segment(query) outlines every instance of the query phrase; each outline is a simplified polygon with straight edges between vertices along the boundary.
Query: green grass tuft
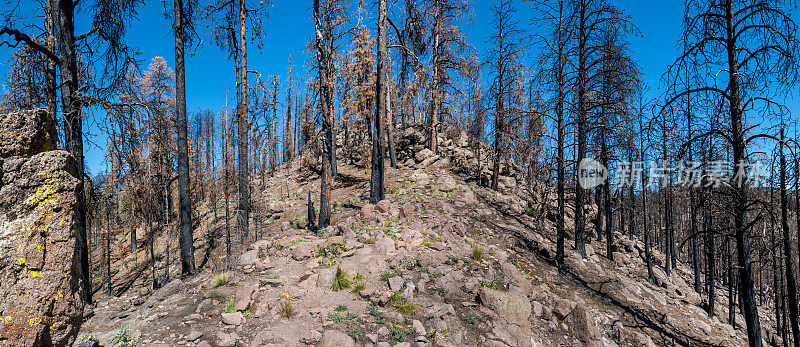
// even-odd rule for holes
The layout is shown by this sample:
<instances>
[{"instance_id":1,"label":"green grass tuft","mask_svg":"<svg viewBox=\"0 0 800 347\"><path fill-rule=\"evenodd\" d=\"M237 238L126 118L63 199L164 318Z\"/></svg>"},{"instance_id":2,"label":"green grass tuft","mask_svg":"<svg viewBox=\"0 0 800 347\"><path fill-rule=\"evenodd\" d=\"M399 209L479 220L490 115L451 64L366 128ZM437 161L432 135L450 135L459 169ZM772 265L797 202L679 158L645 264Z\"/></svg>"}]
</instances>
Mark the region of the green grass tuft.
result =
<instances>
[{"instance_id":1,"label":"green grass tuft","mask_svg":"<svg viewBox=\"0 0 800 347\"><path fill-rule=\"evenodd\" d=\"M393 294L389 299L388 304L393 307L394 307L397 312L404 315L412 314L416 312L416 306L399 291Z\"/></svg>"},{"instance_id":2,"label":"green grass tuft","mask_svg":"<svg viewBox=\"0 0 800 347\"><path fill-rule=\"evenodd\" d=\"M342 270L340 266L337 266L337 268L332 287L332 290L337 291L347 288L351 288L351 282L346 271Z\"/></svg>"},{"instance_id":3,"label":"green grass tuft","mask_svg":"<svg viewBox=\"0 0 800 347\"><path fill-rule=\"evenodd\" d=\"M214 276L214 277L211 283L211 286L215 288L226 285L226 284L230 283L233 277L232 275L226 272L222 272Z\"/></svg>"}]
</instances>

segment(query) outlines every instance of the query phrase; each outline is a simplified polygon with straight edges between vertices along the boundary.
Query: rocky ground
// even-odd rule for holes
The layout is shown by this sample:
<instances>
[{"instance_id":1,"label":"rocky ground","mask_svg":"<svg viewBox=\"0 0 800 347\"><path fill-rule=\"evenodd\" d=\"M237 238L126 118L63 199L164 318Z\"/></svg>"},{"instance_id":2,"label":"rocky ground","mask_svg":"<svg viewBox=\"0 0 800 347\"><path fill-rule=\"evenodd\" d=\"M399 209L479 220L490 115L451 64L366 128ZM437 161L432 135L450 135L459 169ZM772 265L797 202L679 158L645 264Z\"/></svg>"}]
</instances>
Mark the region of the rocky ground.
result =
<instances>
[{"instance_id":1,"label":"rocky ground","mask_svg":"<svg viewBox=\"0 0 800 347\"><path fill-rule=\"evenodd\" d=\"M576 257L568 239L567 270L560 274L554 265L555 235L551 212L554 201L544 204L544 216L510 188L514 179L506 176L504 194L468 183L453 169L460 155L469 160L469 153L448 141L441 157L424 152L387 171L387 198L376 205L367 204L368 173L365 169L342 165L334 186L334 212L332 226L315 233L304 229L307 192L318 192L319 181L299 168L299 161L267 181L257 194L276 202L269 207L273 214L260 237L239 257L234 270L224 272L207 270L191 278L173 280L155 292L139 289L100 301L82 327L78 343L94 336L107 346L124 340L141 346L338 346L361 345L394 346L565 346L746 345L746 333L705 314L699 297L686 282L691 271L683 264L671 278L656 268L656 284L648 284L642 243L617 234L618 248L614 262L594 252L600 243L587 245L588 259ZM724 316L725 298L720 298L718 315ZM769 317L763 316L763 325L769 330Z\"/></svg>"}]
</instances>

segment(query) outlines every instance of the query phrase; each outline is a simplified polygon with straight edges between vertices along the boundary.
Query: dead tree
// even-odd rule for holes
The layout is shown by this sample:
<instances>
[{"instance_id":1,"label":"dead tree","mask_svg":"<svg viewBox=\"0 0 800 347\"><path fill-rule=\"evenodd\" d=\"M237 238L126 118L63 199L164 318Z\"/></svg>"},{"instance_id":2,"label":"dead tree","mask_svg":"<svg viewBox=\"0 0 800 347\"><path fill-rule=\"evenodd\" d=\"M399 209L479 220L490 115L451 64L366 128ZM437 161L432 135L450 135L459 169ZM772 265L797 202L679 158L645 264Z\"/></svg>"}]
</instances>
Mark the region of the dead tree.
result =
<instances>
[{"instance_id":1,"label":"dead tree","mask_svg":"<svg viewBox=\"0 0 800 347\"><path fill-rule=\"evenodd\" d=\"M574 68L576 76L572 78L572 87L576 92L574 96L576 125L577 158L578 162L587 156L587 144L586 140L589 134L589 114L599 103L592 105L589 101L589 96L598 91L592 89L592 80L598 77L597 69L603 57L600 42L604 33L604 28L624 28L630 25L623 13L605 0L580 0L575 2L570 10L572 25L571 29L575 31L574 37L568 51L577 61ZM586 244L584 205L586 201L586 191L576 179L575 191L575 245L576 251L581 257L586 258L585 242Z\"/></svg>"},{"instance_id":2,"label":"dead tree","mask_svg":"<svg viewBox=\"0 0 800 347\"><path fill-rule=\"evenodd\" d=\"M237 90L236 94L237 102L236 116L238 161L237 166L238 200L237 226L242 242L249 237L249 225L250 207L248 147L249 129L253 123L249 120L248 107L248 97L249 87L248 82L247 45L248 41L257 41L261 47L262 29L262 20L266 15L266 7L264 1L251 3L246 0L233 0L227 1L217 0L206 7L205 16L206 21L212 26L211 33L215 44L228 54L230 58L236 62ZM248 33L252 33L252 37L248 40Z\"/></svg>"},{"instance_id":3,"label":"dead tree","mask_svg":"<svg viewBox=\"0 0 800 347\"><path fill-rule=\"evenodd\" d=\"M372 141L371 179L370 184L370 203L375 204L384 199L384 136L382 135L383 127L381 123L386 117L388 109L387 97L389 97L388 88L388 51L387 28L387 0L380 0L378 12L378 40L376 48L377 63L376 98L376 110L374 118L374 123ZM391 121L388 121L386 127L391 127Z\"/></svg>"},{"instance_id":4,"label":"dead tree","mask_svg":"<svg viewBox=\"0 0 800 347\"><path fill-rule=\"evenodd\" d=\"M191 35L194 31L192 26L193 20L192 15L195 2L190 0L185 4L183 0L174 0L174 22L173 26L175 43L176 83L176 111L178 179L179 211L179 235L182 275L189 275L193 273L195 267L194 258L194 242L192 228L192 211L191 194L189 182L189 171L186 98L184 48L187 38L191 46ZM191 30L186 30L187 26Z\"/></svg>"},{"instance_id":5,"label":"dead tree","mask_svg":"<svg viewBox=\"0 0 800 347\"><path fill-rule=\"evenodd\" d=\"M319 105L321 112L321 120L322 164L319 220L316 227L322 229L329 225L331 217L331 192L332 178L335 174L335 148L333 136L334 117L333 112L333 84L334 68L333 64L334 42L334 29L339 19L335 15L338 11L339 3L335 0L313 0L313 15L315 27L315 35L314 44L316 53L319 87ZM322 7L320 1L324 2Z\"/></svg>"},{"instance_id":6,"label":"dead tree","mask_svg":"<svg viewBox=\"0 0 800 347\"><path fill-rule=\"evenodd\" d=\"M515 108L516 100L519 94L517 87L520 83L523 66L520 61L521 51L520 43L522 33L514 17L516 10L510 0L498 0L493 5L491 10L493 17L492 21L493 27L493 32L489 38L492 45L489 55L488 64L493 81L491 87L491 94L494 100L494 145L494 154L490 187L494 190L498 190L498 181L500 173L500 165L506 143L507 127L519 113Z\"/></svg>"},{"instance_id":7,"label":"dead tree","mask_svg":"<svg viewBox=\"0 0 800 347\"><path fill-rule=\"evenodd\" d=\"M292 160L294 153L294 143L292 133L292 80L292 70L293 68L291 54L289 58L288 76L286 84L286 113L284 119L283 142L283 156L282 161L288 163Z\"/></svg>"},{"instance_id":8,"label":"dead tree","mask_svg":"<svg viewBox=\"0 0 800 347\"><path fill-rule=\"evenodd\" d=\"M800 346L800 326L798 320L797 283L794 274L794 267L792 263L793 256L793 252L790 240L790 234L788 220L788 204L786 175L787 167L784 151L786 144L784 137L783 119L781 119L781 125L779 141L780 173L780 210L781 228L783 235L783 247L785 272L789 317L794 345L796 347Z\"/></svg>"},{"instance_id":9,"label":"dead tree","mask_svg":"<svg viewBox=\"0 0 800 347\"><path fill-rule=\"evenodd\" d=\"M558 210L556 227L557 234L556 261L560 268L564 265L565 247L565 191L566 175L565 171L566 119L565 115L566 89L566 66L568 62L567 45L571 38L570 23L564 1L560 0L537 1L535 7L541 15L535 21L548 33L537 40L543 46L540 60L545 66L543 73L544 81L553 89L552 102L557 135L556 140L557 151L556 156L556 165L557 175L556 179L557 205Z\"/></svg>"},{"instance_id":10,"label":"dead tree","mask_svg":"<svg viewBox=\"0 0 800 347\"><path fill-rule=\"evenodd\" d=\"M424 11L431 21L425 25L430 29L430 43L429 47L431 62L430 71L430 100L428 108L428 126L429 148L432 152L437 153L438 147L438 130L442 109L443 100L446 99L450 82L450 70L458 68L461 64L458 54L468 48L463 36L456 25L468 11L469 5L468 0L429 0L427 7Z\"/></svg>"}]
</instances>

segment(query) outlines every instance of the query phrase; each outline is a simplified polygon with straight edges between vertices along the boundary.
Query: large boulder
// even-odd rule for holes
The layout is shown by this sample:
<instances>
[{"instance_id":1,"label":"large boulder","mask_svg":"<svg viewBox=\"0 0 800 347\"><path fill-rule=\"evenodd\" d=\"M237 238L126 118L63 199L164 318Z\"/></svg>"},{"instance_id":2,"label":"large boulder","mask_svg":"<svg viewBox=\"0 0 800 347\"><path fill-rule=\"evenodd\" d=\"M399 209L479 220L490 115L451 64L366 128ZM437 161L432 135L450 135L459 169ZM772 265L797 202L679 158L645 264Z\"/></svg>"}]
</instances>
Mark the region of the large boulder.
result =
<instances>
[{"instance_id":1,"label":"large boulder","mask_svg":"<svg viewBox=\"0 0 800 347\"><path fill-rule=\"evenodd\" d=\"M45 110L39 109L40 110L25 111L2 114L0 114L0 152L0 158L4 158L16 156L21 156L27 158L39 153L55 150L56 132L55 124L53 119Z\"/></svg>"},{"instance_id":2,"label":"large boulder","mask_svg":"<svg viewBox=\"0 0 800 347\"><path fill-rule=\"evenodd\" d=\"M599 331L595 325L589 312L583 305L577 305L573 311L567 321L568 321L570 329L574 336L586 346L597 345L601 337Z\"/></svg>"},{"instance_id":3,"label":"large boulder","mask_svg":"<svg viewBox=\"0 0 800 347\"><path fill-rule=\"evenodd\" d=\"M74 172L75 161L66 151L55 151L55 131L53 119L43 110L0 115L0 213L0 345L5 345L12 341L14 346L70 345L75 341L82 319L83 305L78 293L78 275L74 257L75 241L74 234L77 218L77 199L80 183Z\"/></svg>"},{"instance_id":4,"label":"large boulder","mask_svg":"<svg viewBox=\"0 0 800 347\"><path fill-rule=\"evenodd\" d=\"M284 212L286 208L286 206L285 202L278 200L277 201L273 201L269 203L269 212L275 214Z\"/></svg>"},{"instance_id":5,"label":"large boulder","mask_svg":"<svg viewBox=\"0 0 800 347\"><path fill-rule=\"evenodd\" d=\"M528 320L531 315L532 310L530 301L523 295L517 292L503 292L482 286L479 293L482 304L496 313L500 317L504 319L507 323L522 326L529 326Z\"/></svg>"},{"instance_id":6,"label":"large boulder","mask_svg":"<svg viewBox=\"0 0 800 347\"><path fill-rule=\"evenodd\" d=\"M351 337L344 333L337 330L326 330L323 334L322 338L319 344L320 347L344 347L355 346L355 343Z\"/></svg>"},{"instance_id":7,"label":"large boulder","mask_svg":"<svg viewBox=\"0 0 800 347\"><path fill-rule=\"evenodd\" d=\"M439 181L440 187L438 188L442 191L447 192L453 191L456 188L457 184L455 180L449 175L445 175L440 176Z\"/></svg>"},{"instance_id":8,"label":"large boulder","mask_svg":"<svg viewBox=\"0 0 800 347\"><path fill-rule=\"evenodd\" d=\"M427 148L423 148L423 149L416 153L415 158L418 162L423 162L428 159L434 156L434 154L431 150Z\"/></svg>"}]
</instances>

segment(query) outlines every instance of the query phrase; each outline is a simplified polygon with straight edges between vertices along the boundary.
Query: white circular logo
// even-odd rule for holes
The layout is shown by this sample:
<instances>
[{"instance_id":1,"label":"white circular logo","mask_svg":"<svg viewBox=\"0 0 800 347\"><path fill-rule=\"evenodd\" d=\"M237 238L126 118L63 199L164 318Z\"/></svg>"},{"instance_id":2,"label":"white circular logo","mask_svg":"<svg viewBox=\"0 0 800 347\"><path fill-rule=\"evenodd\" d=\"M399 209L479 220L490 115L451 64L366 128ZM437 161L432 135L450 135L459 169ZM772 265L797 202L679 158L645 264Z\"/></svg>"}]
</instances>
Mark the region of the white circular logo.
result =
<instances>
[{"instance_id":1,"label":"white circular logo","mask_svg":"<svg viewBox=\"0 0 800 347\"><path fill-rule=\"evenodd\" d=\"M596 160L589 158L583 158L578 165L578 181L581 187L585 189L590 189L598 186L604 183L608 177L608 171L606 167Z\"/></svg>"}]
</instances>

